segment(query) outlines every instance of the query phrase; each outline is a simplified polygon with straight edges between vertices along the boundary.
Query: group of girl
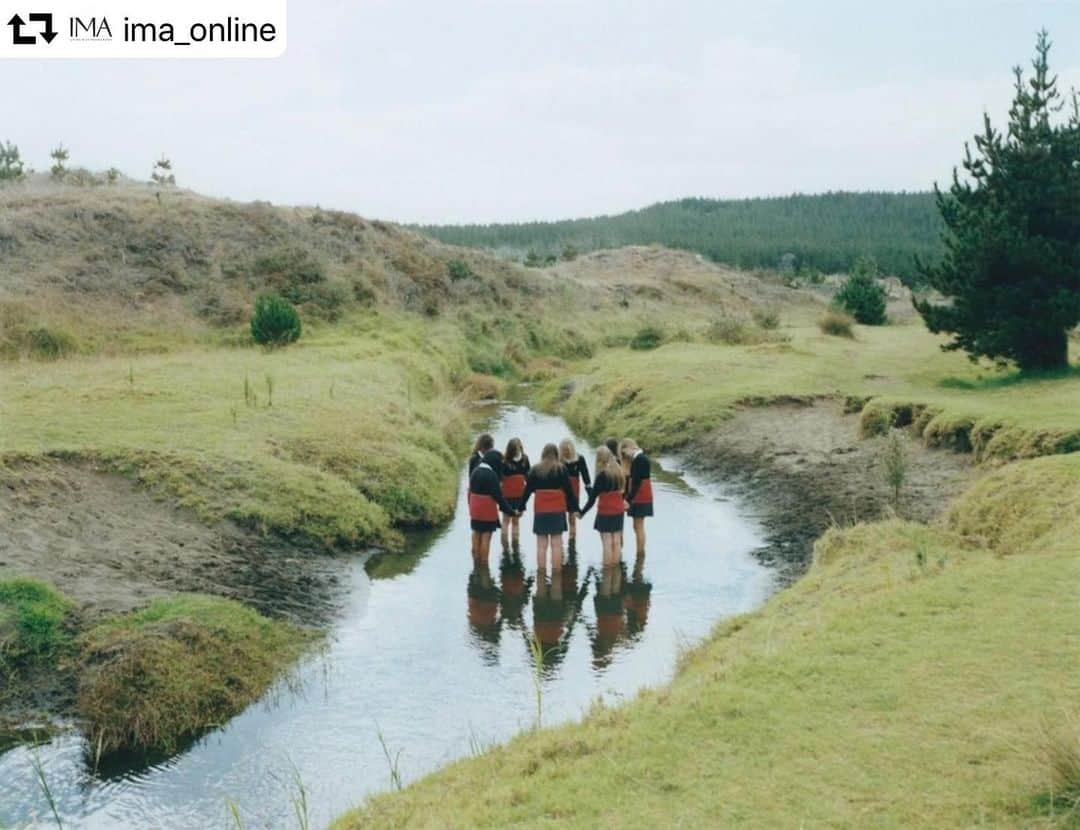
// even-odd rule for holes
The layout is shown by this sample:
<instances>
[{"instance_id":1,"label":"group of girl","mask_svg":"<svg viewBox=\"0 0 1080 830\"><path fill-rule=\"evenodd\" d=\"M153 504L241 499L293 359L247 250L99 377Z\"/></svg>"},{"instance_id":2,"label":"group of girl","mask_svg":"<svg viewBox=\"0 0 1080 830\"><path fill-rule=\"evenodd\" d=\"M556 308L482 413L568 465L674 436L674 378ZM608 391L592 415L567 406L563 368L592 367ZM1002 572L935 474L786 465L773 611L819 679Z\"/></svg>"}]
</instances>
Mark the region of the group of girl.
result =
<instances>
[{"instance_id":1,"label":"group of girl","mask_svg":"<svg viewBox=\"0 0 1080 830\"><path fill-rule=\"evenodd\" d=\"M590 477L588 466L569 439L544 446L539 463L532 466L519 438L511 438L504 453L495 449L491 434L479 435L469 462L469 502L474 560L487 561L494 532L501 529L503 548L520 546L520 517L535 494L533 532L537 538L537 567L545 570L549 559L552 572L561 568L563 557L563 534L568 532L572 550L576 542L577 521L596 505L598 513L593 527L600 533L605 566L621 560L625 514L632 517L638 556L645 554L645 518L654 515L650 460L633 439L609 439L596 451L595 479ZM585 504L580 503L583 491L588 498Z\"/></svg>"}]
</instances>

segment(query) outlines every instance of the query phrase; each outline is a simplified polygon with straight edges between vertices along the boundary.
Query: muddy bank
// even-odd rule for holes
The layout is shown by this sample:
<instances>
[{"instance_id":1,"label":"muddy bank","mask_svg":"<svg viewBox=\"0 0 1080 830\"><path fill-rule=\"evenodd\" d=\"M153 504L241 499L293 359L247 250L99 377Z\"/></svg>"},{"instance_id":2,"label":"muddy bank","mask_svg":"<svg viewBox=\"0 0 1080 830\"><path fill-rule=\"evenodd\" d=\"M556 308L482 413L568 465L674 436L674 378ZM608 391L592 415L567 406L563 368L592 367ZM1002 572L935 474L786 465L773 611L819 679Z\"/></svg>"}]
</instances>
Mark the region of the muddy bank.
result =
<instances>
[{"instance_id":1,"label":"muddy bank","mask_svg":"<svg viewBox=\"0 0 1080 830\"><path fill-rule=\"evenodd\" d=\"M824 399L758 407L748 407L689 447L684 456L696 468L718 476L731 484L747 501L767 530L767 544L759 556L777 567L787 583L800 576L809 563L814 541L831 525L875 520L893 511L892 494L886 485L881 463L886 437L858 438L858 415L845 413L840 401ZM923 522L934 521L956 495L965 490L979 473L970 455L927 448L904 432L908 470L898 509L900 517Z\"/></svg>"},{"instance_id":2,"label":"muddy bank","mask_svg":"<svg viewBox=\"0 0 1080 830\"><path fill-rule=\"evenodd\" d=\"M341 598L345 562L274 539L259 537L227 523L210 529L188 514L156 500L123 476L100 472L87 465L49 461L0 466L0 579L22 574L50 582L75 603L78 615L86 621L140 607L155 598L177 592L196 592L236 599L270 616L310 625L322 625L333 615Z\"/></svg>"}]
</instances>

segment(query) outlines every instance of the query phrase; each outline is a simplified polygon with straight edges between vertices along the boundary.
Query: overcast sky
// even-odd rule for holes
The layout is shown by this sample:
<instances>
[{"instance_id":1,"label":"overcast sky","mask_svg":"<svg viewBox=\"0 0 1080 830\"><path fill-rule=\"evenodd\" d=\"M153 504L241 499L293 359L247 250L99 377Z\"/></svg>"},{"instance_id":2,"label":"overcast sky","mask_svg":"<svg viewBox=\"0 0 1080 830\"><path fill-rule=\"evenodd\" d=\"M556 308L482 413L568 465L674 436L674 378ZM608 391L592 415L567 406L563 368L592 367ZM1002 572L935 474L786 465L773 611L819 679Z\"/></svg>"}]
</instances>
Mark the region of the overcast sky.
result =
<instances>
[{"instance_id":1,"label":"overcast sky","mask_svg":"<svg viewBox=\"0 0 1080 830\"><path fill-rule=\"evenodd\" d=\"M399 221L452 222L556 218L616 212L686 195L735 197L844 189L924 189L947 177L985 110L1003 116L1011 94L1011 65L1030 62L1036 30L1045 25L1056 43L1051 58L1064 83L1080 85L1080 0L721 0L634 2L614 0L291 0L287 54L272 61L11 61L0 64L4 85L0 138L12 139L37 168L48 168L48 149L60 140L71 148L72 163L145 177L161 152L172 158L180 184L213 195L335 207Z\"/></svg>"}]
</instances>

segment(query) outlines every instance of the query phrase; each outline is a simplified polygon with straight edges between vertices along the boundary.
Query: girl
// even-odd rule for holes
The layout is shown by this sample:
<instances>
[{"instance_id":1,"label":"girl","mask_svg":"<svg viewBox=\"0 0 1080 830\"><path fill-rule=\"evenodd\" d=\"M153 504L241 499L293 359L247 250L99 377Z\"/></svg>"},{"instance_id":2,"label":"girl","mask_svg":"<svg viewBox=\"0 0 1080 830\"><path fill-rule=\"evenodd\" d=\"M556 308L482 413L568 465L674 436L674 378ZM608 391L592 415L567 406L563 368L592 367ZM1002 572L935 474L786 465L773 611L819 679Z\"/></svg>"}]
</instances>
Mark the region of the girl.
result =
<instances>
[{"instance_id":1,"label":"girl","mask_svg":"<svg viewBox=\"0 0 1080 830\"><path fill-rule=\"evenodd\" d=\"M490 434L485 433L478 436L469 460L468 470L470 476L482 461L485 454L494 449L494 439Z\"/></svg>"},{"instance_id":2,"label":"girl","mask_svg":"<svg viewBox=\"0 0 1080 830\"><path fill-rule=\"evenodd\" d=\"M562 533L567 532L567 513L579 511L577 499L573 491L566 468L559 462L559 451L555 444L549 444L544 447L540 463L530 469L521 503L523 510L533 492L537 497L534 515L534 533L537 537L537 553L538 569L547 572L547 554L551 551L551 572L561 571L562 561Z\"/></svg>"},{"instance_id":3,"label":"girl","mask_svg":"<svg viewBox=\"0 0 1080 830\"><path fill-rule=\"evenodd\" d=\"M472 534L472 551L475 563L487 565L492 535L500 526L499 517L500 508L505 514L514 515L515 511L507 502L503 495L498 471L502 466L502 455L496 450L489 450L475 467L469 479L469 506Z\"/></svg>"},{"instance_id":4,"label":"girl","mask_svg":"<svg viewBox=\"0 0 1080 830\"><path fill-rule=\"evenodd\" d=\"M509 548L508 541L508 530L515 551L520 550L520 527L519 514L523 509L522 497L526 486L526 478L531 466L528 456L524 452L522 442L517 438L512 438L507 445L501 470L503 494L509 504L519 515L510 514L502 531L502 545L504 550Z\"/></svg>"},{"instance_id":5,"label":"girl","mask_svg":"<svg viewBox=\"0 0 1080 830\"><path fill-rule=\"evenodd\" d=\"M582 516L598 503L598 512L594 527L601 535L604 566L614 565L621 557L621 538L624 522L624 516L627 506L624 500L625 484L625 477L622 469L609 449L605 446L598 448L596 455L596 477L588 502L581 512Z\"/></svg>"},{"instance_id":6,"label":"girl","mask_svg":"<svg viewBox=\"0 0 1080 830\"><path fill-rule=\"evenodd\" d=\"M645 552L646 537L644 518L653 516L653 494L651 482L651 462L633 439L625 438L620 443L619 447L624 469L628 479L626 500L629 505L627 514L632 517L636 540L637 556L643 556Z\"/></svg>"},{"instance_id":7,"label":"girl","mask_svg":"<svg viewBox=\"0 0 1080 830\"><path fill-rule=\"evenodd\" d=\"M579 504L581 499L581 488L583 483L588 494L592 483L586 461L579 456L572 441L568 438L562 441L559 447L560 460L566 468L575 497ZM571 548L575 546L577 517L572 511L569 515L569 540Z\"/></svg>"}]
</instances>

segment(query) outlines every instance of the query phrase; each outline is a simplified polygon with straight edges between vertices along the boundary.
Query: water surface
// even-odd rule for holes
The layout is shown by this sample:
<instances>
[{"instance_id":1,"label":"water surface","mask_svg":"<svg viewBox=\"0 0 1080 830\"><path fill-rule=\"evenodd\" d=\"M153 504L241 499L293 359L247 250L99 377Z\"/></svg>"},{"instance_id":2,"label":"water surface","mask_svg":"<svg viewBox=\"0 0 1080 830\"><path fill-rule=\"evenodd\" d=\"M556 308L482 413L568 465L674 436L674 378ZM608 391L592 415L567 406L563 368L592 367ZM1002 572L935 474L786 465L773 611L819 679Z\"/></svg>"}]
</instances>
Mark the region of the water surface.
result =
<instances>
[{"instance_id":1,"label":"water surface","mask_svg":"<svg viewBox=\"0 0 1080 830\"><path fill-rule=\"evenodd\" d=\"M677 461L660 459L665 471L655 473L657 516L648 522L650 545L645 561L636 561L629 523L623 568L602 573L599 539L586 516L575 561L567 564L557 580L538 580L529 516L524 517L522 564L501 560L496 539L489 568L473 569L463 487L454 521L442 529L413 537L407 554L355 558L347 602L332 629L326 652L302 662L295 679L174 757L144 768L94 773L85 764L85 748L77 733L64 734L36 748L16 747L0 756L0 826L50 826L51 812L34 778L31 759L39 757L65 826L93 828L198 828L235 826L229 810L238 809L245 827L296 827L293 802L304 784L312 827L321 827L369 794L391 786L390 755L405 783L451 761L533 726L537 717L533 634L544 644L541 671L543 723L552 724L580 717L597 698L613 703L670 680L679 649L702 638L719 619L755 608L775 588L774 574L752 555L762 543L761 531L718 486L677 471ZM495 414L492 430L500 447L512 436L521 436L530 455L572 433L561 419L506 405ZM578 439L578 449L592 462L592 448Z\"/></svg>"}]
</instances>

